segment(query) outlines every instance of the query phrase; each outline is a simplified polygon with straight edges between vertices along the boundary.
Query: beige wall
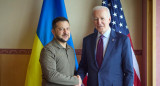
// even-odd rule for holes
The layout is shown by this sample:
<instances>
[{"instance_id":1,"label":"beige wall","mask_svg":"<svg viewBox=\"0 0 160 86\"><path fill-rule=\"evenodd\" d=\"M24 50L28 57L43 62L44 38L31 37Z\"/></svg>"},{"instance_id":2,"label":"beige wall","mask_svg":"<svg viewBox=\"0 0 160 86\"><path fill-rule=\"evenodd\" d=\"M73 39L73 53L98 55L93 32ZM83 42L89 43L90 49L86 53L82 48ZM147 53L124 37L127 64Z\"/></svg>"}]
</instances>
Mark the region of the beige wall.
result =
<instances>
[{"instance_id":1,"label":"beige wall","mask_svg":"<svg viewBox=\"0 0 160 86\"><path fill-rule=\"evenodd\" d=\"M159 21L160 17L160 1L158 0L156 0L157 4L156 2L156 19L157 17L156 24L156 74L157 72L156 76L160 76L160 52L159 54L160 50L160 19ZM160 77L156 77L156 85L159 86L160 86Z\"/></svg>"},{"instance_id":2,"label":"beige wall","mask_svg":"<svg viewBox=\"0 0 160 86\"><path fill-rule=\"evenodd\" d=\"M142 50L142 0L121 0L121 1L123 8L127 23L131 36L132 42L133 42L133 46L135 50Z\"/></svg>"},{"instance_id":3,"label":"beige wall","mask_svg":"<svg viewBox=\"0 0 160 86\"><path fill-rule=\"evenodd\" d=\"M0 48L16 48L27 49L31 49L32 47L33 42L36 29L38 22L39 17L41 8L42 0L0 0L0 31Z\"/></svg>"},{"instance_id":4,"label":"beige wall","mask_svg":"<svg viewBox=\"0 0 160 86\"><path fill-rule=\"evenodd\" d=\"M16 0L12 1L8 0L0 0L0 12L1 10L0 19L0 40L1 40L0 44L0 48L6 48L25 49L31 49L36 31L37 26L40 14L42 2L42 0ZM93 26L91 16L92 8L96 5L101 5L101 0L65 0L67 14L71 24L71 31L75 48L80 49L82 45L82 41L83 37L93 32ZM134 49L142 50L142 15L142 0L121 0L126 19L130 32L133 43Z\"/></svg>"}]
</instances>

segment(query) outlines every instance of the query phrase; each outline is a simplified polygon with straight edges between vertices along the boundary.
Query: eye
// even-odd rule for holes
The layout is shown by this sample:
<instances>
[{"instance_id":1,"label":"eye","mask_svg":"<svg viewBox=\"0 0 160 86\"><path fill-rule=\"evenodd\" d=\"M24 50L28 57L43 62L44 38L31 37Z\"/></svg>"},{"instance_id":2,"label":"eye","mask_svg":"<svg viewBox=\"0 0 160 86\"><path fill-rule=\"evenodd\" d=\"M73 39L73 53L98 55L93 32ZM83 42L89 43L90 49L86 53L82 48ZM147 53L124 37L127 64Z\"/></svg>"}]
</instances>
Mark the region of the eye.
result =
<instances>
[{"instance_id":1,"label":"eye","mask_svg":"<svg viewBox=\"0 0 160 86\"><path fill-rule=\"evenodd\" d=\"M70 30L70 28L66 28L66 30Z\"/></svg>"},{"instance_id":2,"label":"eye","mask_svg":"<svg viewBox=\"0 0 160 86\"><path fill-rule=\"evenodd\" d=\"M94 21L98 20L98 18L94 18Z\"/></svg>"},{"instance_id":3,"label":"eye","mask_svg":"<svg viewBox=\"0 0 160 86\"><path fill-rule=\"evenodd\" d=\"M104 20L104 18L101 18L101 20Z\"/></svg>"},{"instance_id":4,"label":"eye","mask_svg":"<svg viewBox=\"0 0 160 86\"><path fill-rule=\"evenodd\" d=\"M60 32L61 31L65 28L59 28Z\"/></svg>"}]
</instances>

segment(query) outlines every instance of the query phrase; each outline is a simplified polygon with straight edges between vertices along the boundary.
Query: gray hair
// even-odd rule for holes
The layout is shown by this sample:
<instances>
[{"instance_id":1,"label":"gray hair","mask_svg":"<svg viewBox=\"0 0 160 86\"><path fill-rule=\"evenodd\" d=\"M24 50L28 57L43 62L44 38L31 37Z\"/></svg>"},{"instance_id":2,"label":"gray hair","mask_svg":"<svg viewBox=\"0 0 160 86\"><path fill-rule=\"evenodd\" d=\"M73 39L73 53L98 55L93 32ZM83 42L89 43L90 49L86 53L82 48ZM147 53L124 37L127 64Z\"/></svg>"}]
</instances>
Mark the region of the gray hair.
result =
<instances>
[{"instance_id":1,"label":"gray hair","mask_svg":"<svg viewBox=\"0 0 160 86\"><path fill-rule=\"evenodd\" d=\"M107 9L106 10L108 13L108 17L110 17L110 12L108 8L104 6L95 6L92 11L92 16L94 12L94 11L103 9Z\"/></svg>"}]
</instances>

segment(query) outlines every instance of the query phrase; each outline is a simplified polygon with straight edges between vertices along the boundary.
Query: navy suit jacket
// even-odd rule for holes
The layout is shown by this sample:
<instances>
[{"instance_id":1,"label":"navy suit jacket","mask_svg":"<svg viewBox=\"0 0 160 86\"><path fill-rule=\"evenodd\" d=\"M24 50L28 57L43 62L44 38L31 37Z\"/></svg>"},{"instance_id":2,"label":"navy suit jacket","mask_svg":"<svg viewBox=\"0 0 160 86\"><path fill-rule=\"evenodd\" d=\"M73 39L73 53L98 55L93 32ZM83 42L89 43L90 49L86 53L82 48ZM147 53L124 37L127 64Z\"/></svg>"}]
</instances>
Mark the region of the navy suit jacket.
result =
<instances>
[{"instance_id":1,"label":"navy suit jacket","mask_svg":"<svg viewBox=\"0 0 160 86\"><path fill-rule=\"evenodd\" d=\"M111 32L109 40L105 54L103 60L101 67L102 68L98 68L97 62L96 59L96 52L95 54L97 35L98 33L96 32L92 34L91 34L83 39L83 42L82 55L79 67L77 73L78 74L80 75L83 80L85 76L87 72L88 73L88 77L87 84L89 86L133 86L134 76L133 64L132 59L132 55L130 41L128 37L124 35L111 30Z\"/></svg>"}]
</instances>

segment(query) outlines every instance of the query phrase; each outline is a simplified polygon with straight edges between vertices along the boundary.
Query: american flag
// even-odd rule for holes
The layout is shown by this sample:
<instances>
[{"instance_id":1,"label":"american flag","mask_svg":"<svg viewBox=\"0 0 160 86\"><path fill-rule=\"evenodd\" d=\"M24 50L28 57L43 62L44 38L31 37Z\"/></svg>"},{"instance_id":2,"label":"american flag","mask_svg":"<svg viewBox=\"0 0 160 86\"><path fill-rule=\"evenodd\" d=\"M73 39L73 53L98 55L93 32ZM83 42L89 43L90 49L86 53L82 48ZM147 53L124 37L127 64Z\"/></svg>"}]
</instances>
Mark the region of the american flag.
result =
<instances>
[{"instance_id":1,"label":"american flag","mask_svg":"<svg viewBox=\"0 0 160 86\"><path fill-rule=\"evenodd\" d=\"M109 8L111 16L111 20L110 27L115 31L128 36L130 38L132 53L133 64L134 70L134 85L132 86L141 86L140 76L139 67L137 62L136 57L133 50L133 47L130 35L127 24L125 18L121 4L120 0L103 0L102 2L102 6L105 6Z\"/></svg>"}]
</instances>

